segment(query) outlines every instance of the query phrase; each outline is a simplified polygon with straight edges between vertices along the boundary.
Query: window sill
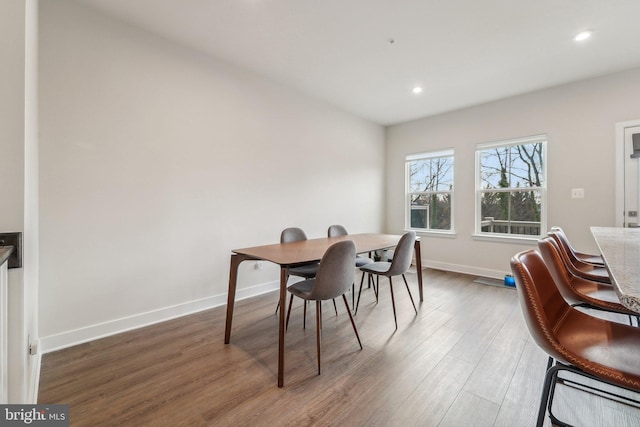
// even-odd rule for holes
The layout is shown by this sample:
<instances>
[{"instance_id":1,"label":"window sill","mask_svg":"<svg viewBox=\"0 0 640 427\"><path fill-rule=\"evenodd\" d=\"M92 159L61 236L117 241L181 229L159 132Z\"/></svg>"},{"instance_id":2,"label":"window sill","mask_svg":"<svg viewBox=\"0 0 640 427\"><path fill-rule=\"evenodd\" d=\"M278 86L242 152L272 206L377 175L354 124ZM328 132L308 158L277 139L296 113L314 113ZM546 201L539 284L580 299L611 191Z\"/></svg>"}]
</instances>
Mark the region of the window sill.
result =
<instances>
[{"instance_id":1,"label":"window sill","mask_svg":"<svg viewBox=\"0 0 640 427\"><path fill-rule=\"evenodd\" d=\"M404 231L408 231L410 230L415 231L417 235L421 236L430 237L453 238L457 238L457 235L455 231L436 231L432 230L414 229L407 229Z\"/></svg>"},{"instance_id":2,"label":"window sill","mask_svg":"<svg viewBox=\"0 0 640 427\"><path fill-rule=\"evenodd\" d=\"M532 236L528 237L522 236L514 236L494 234L476 234L478 233L472 235L473 240L482 241L487 241L504 243L515 244L522 244L535 245L541 237L539 236Z\"/></svg>"}]
</instances>

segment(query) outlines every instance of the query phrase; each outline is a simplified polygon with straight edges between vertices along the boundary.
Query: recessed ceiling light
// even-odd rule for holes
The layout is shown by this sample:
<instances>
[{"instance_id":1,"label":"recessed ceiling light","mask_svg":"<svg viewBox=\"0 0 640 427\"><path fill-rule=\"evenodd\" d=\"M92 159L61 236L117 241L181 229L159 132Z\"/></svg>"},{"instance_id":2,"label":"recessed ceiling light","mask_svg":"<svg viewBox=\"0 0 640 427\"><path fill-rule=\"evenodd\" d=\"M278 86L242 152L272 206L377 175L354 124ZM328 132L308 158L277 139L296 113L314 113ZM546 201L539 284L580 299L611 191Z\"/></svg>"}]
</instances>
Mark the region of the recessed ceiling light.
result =
<instances>
[{"instance_id":1,"label":"recessed ceiling light","mask_svg":"<svg viewBox=\"0 0 640 427\"><path fill-rule=\"evenodd\" d=\"M581 32L574 37L574 40L580 42L578 41L583 41L591 37L592 33L592 31L589 30Z\"/></svg>"},{"instance_id":2,"label":"recessed ceiling light","mask_svg":"<svg viewBox=\"0 0 640 427\"><path fill-rule=\"evenodd\" d=\"M417 86L413 88L412 91L415 94L419 94L423 92L423 88L419 86Z\"/></svg>"}]
</instances>

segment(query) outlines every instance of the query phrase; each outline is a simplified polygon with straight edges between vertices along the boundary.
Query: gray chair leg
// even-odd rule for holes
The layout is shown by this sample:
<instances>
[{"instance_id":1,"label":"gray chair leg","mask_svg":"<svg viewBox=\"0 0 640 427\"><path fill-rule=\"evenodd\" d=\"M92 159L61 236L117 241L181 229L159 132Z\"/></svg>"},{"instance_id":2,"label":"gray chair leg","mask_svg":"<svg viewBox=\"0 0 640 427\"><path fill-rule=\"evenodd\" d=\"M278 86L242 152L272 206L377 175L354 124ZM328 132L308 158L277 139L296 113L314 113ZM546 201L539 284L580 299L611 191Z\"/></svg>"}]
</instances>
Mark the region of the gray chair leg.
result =
<instances>
[{"instance_id":1,"label":"gray chair leg","mask_svg":"<svg viewBox=\"0 0 640 427\"><path fill-rule=\"evenodd\" d=\"M321 301L317 300L316 303L316 320L317 342L317 353L318 371L318 375L322 374L321 373L321 342L322 316Z\"/></svg>"},{"instance_id":2,"label":"gray chair leg","mask_svg":"<svg viewBox=\"0 0 640 427\"><path fill-rule=\"evenodd\" d=\"M370 276L371 278L371 282L373 283L374 291L376 298L376 303L380 302L379 301L378 299L379 287L379 274L376 278L375 283L372 276Z\"/></svg>"},{"instance_id":3,"label":"gray chair leg","mask_svg":"<svg viewBox=\"0 0 640 427\"><path fill-rule=\"evenodd\" d=\"M358 296L357 301L355 306L355 310L354 314L358 315L357 314L357 310L358 310L361 293L364 279L364 272L363 274L359 288Z\"/></svg>"},{"instance_id":4,"label":"gray chair leg","mask_svg":"<svg viewBox=\"0 0 640 427\"><path fill-rule=\"evenodd\" d=\"M288 327L291 310L292 307L293 297L295 295L291 294L289 304L286 321L286 325L285 330L288 330Z\"/></svg>"},{"instance_id":5,"label":"gray chair leg","mask_svg":"<svg viewBox=\"0 0 640 427\"><path fill-rule=\"evenodd\" d=\"M306 329L306 321L307 307L308 301L306 300L304 300L303 321L303 329Z\"/></svg>"},{"instance_id":6,"label":"gray chair leg","mask_svg":"<svg viewBox=\"0 0 640 427\"><path fill-rule=\"evenodd\" d=\"M355 309L355 281L352 285L352 309ZM364 276L364 273L363 274Z\"/></svg>"},{"instance_id":7,"label":"gray chair leg","mask_svg":"<svg viewBox=\"0 0 640 427\"><path fill-rule=\"evenodd\" d=\"M404 281L405 285L410 297L415 313L418 314L417 309L413 298L409 287L405 276L406 275L402 274L402 277Z\"/></svg>"},{"instance_id":8,"label":"gray chair leg","mask_svg":"<svg viewBox=\"0 0 640 427\"><path fill-rule=\"evenodd\" d=\"M397 320L395 303L393 289L392 282L392 278L393 277L389 276L390 288L392 304L393 312L394 316L395 328L397 331Z\"/></svg>"},{"instance_id":9,"label":"gray chair leg","mask_svg":"<svg viewBox=\"0 0 640 427\"><path fill-rule=\"evenodd\" d=\"M363 347L358 333L357 328L347 302L346 296L343 293L343 299L352 325L359 344L362 351Z\"/></svg>"}]
</instances>

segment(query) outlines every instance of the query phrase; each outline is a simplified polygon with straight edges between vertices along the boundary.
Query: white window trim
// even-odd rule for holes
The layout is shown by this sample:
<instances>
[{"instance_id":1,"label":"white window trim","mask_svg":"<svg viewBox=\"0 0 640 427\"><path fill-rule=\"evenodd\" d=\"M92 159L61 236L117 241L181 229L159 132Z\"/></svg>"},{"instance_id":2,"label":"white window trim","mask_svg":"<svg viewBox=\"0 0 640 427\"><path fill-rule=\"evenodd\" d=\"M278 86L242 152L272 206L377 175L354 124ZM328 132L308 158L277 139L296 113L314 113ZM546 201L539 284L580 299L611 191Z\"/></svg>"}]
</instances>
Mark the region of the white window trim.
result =
<instances>
[{"instance_id":1,"label":"white window trim","mask_svg":"<svg viewBox=\"0 0 640 427\"><path fill-rule=\"evenodd\" d=\"M405 156L405 201L404 214L405 230L412 230L419 234L440 237L456 237L454 218L455 182L455 159L454 148L446 149L410 154ZM451 230L442 230L415 228L410 227L411 222L410 219L410 195L412 192L408 191L410 186L409 162L419 160L444 158L447 157L454 157L454 181L453 190L449 191L426 192L430 194L437 193L451 194L451 214Z\"/></svg>"},{"instance_id":2,"label":"white window trim","mask_svg":"<svg viewBox=\"0 0 640 427\"><path fill-rule=\"evenodd\" d=\"M547 144L550 142L547 133L529 136L485 143L476 144L475 174L475 231L472 236L474 240L481 240L514 243L524 243L537 242L538 239L543 236L547 227L547 190L548 186L547 171L548 167L547 150ZM543 167L542 176L544 187L535 187L534 189L540 192L541 202L540 235L534 236L517 235L498 233L481 232L481 192L480 161L481 159L480 154L482 150L494 148L536 143L542 143Z\"/></svg>"}]
</instances>

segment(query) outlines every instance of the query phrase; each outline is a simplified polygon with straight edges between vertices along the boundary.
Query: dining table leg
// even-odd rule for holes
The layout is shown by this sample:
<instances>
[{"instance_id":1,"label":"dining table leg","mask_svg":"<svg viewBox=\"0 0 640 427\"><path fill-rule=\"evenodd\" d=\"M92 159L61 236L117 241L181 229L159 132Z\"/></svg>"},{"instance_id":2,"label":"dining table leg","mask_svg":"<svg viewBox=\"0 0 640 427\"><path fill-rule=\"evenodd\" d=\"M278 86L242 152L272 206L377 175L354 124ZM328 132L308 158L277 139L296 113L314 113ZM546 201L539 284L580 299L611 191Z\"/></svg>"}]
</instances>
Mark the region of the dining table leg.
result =
<instances>
[{"instance_id":1,"label":"dining table leg","mask_svg":"<svg viewBox=\"0 0 640 427\"><path fill-rule=\"evenodd\" d=\"M421 249L420 240L417 238L414 244L414 249L416 261L416 266L418 283L419 287L419 294L420 302L423 302L423 283L422 270L421 253Z\"/></svg>"},{"instance_id":2,"label":"dining table leg","mask_svg":"<svg viewBox=\"0 0 640 427\"><path fill-rule=\"evenodd\" d=\"M284 387L284 373L285 341L285 325L286 291L286 287L288 276L288 269L281 265L280 284L280 302L279 333L278 356L278 387Z\"/></svg>"},{"instance_id":3,"label":"dining table leg","mask_svg":"<svg viewBox=\"0 0 640 427\"><path fill-rule=\"evenodd\" d=\"M280 316L278 328L278 387L284 387L284 347L285 325L285 315L284 315L287 302L287 280L289 276L287 267L280 266Z\"/></svg>"},{"instance_id":4,"label":"dining table leg","mask_svg":"<svg viewBox=\"0 0 640 427\"><path fill-rule=\"evenodd\" d=\"M244 261L255 258L246 255L238 254L231 254L230 266L227 307L224 344L229 344L230 340L232 322L237 284L238 268L239 264Z\"/></svg>"}]
</instances>

